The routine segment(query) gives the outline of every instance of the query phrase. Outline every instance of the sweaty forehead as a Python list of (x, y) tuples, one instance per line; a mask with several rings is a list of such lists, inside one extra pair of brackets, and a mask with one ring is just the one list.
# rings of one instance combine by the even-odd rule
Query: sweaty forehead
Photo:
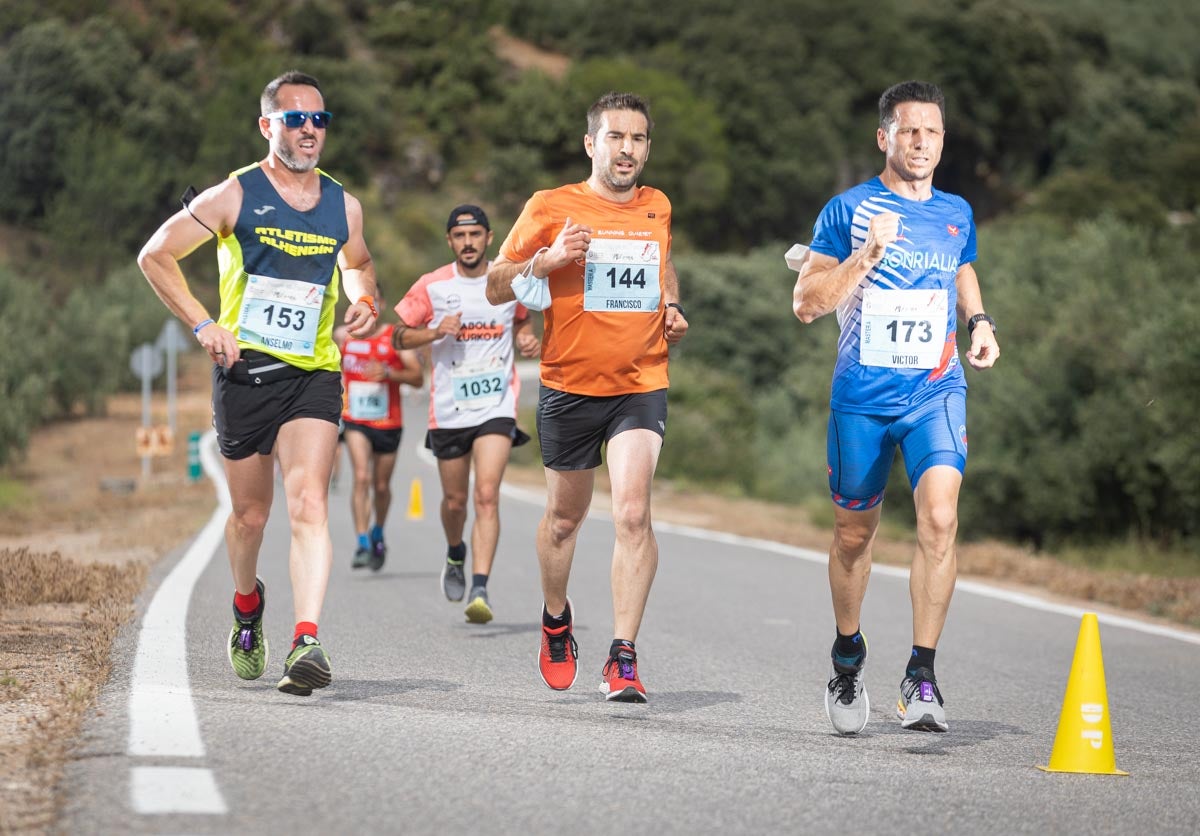
[(896, 106), (894, 112), (894, 125), (898, 128), (914, 128), (919, 127), (937, 129), (943, 129), (943, 121), (940, 108), (935, 103), (915, 102), (905, 102)]
[(622, 109), (604, 111), (600, 119), (598, 134), (603, 134), (614, 131), (622, 133), (640, 134), (644, 135), (648, 133), (648, 126), (646, 118), (641, 112)]
[(278, 106), (280, 110), (295, 109), (323, 109), (323, 98), (318, 90), (310, 85), (300, 84), (285, 84), (280, 87), (276, 96)]

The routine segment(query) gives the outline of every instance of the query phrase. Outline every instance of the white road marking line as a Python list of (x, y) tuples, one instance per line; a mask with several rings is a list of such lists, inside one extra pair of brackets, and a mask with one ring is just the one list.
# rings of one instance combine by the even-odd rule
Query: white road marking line
[(176, 767), (133, 767), (131, 781), (135, 812), (144, 815), (171, 814), (226, 814), (228, 809), (217, 786), (211, 770), (202, 768)]
[[(220, 543), (231, 505), (224, 476), (210, 431), (200, 442), (202, 464), (217, 493), (218, 507), (189, 549), (157, 589), (145, 615), (139, 635), (130, 691), (128, 753), (133, 756), (204, 757), (205, 752), (190, 686), (187, 664), (186, 618), (193, 587)], [(223, 813), (227, 810), (209, 770), (190, 768), (133, 767), (131, 785), (134, 808), (140, 812), (186, 812)], [(164, 779), (177, 773), (182, 776), (178, 781)]]

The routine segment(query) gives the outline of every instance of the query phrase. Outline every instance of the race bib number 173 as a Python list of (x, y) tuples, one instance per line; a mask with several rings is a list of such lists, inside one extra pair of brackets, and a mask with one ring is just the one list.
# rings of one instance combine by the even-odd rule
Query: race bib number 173
[(870, 287), (864, 290), (860, 326), (860, 361), (863, 365), (896, 368), (933, 369), (939, 365), (946, 340), (948, 309), (948, 295), (945, 289), (905, 290)]

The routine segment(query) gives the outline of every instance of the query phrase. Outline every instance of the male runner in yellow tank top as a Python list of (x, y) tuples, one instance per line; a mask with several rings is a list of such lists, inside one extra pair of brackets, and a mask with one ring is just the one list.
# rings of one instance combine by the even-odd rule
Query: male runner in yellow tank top
[[(269, 654), (262, 623), (266, 591), (255, 570), (273, 495), (275, 457), (281, 467), (291, 529), (290, 564), (296, 624), (279, 690), (305, 696), (331, 683), (330, 661), (317, 638), (317, 627), (333, 558), (326, 505), (342, 405), (339, 351), (331, 338), (339, 283), (353, 302), (343, 319), (352, 337), (370, 334), (376, 322), (374, 267), (364, 239), (361, 203), (317, 167), (331, 118), (316, 79), (294, 70), (271, 81), (262, 92), (258, 129), (269, 144), (269, 155), (203, 192), (161, 226), (144, 247), (137, 261), (159, 297), (194, 333), (213, 361), (213, 414), (233, 506), (226, 528), (226, 544), (235, 584), (234, 620), (227, 651), (236, 675), (254, 680), (264, 673)], [(218, 238), (221, 308), (217, 322), (190, 292), (178, 262), (214, 235)]]

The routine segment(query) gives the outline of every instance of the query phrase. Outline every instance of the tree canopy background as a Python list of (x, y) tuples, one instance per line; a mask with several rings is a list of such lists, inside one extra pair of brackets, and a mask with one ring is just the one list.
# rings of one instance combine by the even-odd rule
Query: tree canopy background
[[(160, 0), (9, 0), (0, 27), (0, 264), (0, 459), (19, 453), (31, 426), (103, 405), (105, 394), (134, 382), (125, 368), (129, 348), (156, 335), (166, 313), (133, 265), (134, 255), (191, 183), (203, 189), (266, 152), (253, 120), (265, 81), (292, 67), (317, 75), (334, 118), (322, 167), (347, 184), (366, 206), (367, 236), (383, 284), (394, 301), (419, 275), (449, 259), (440, 226), (448, 206), (465, 199), (488, 206), (500, 239), (531, 192), (588, 175), (582, 144), (586, 106), (608, 89), (632, 89), (649, 97), (657, 126), (643, 182), (663, 189), (674, 202), (677, 263), (692, 329), (672, 363), (672, 427), (660, 470), (665, 475), (816, 508), (826, 508), (824, 433), (835, 328), (831, 318), (803, 327), (791, 315), (786, 246), (810, 240), (812, 221), (831, 195), (878, 173), (883, 163), (874, 141), (879, 92), (906, 77), (937, 81), (947, 95), (947, 146), (934, 183), (971, 201), (981, 227), (979, 272), (988, 309), (999, 321), (1003, 360), (988, 374), (968, 373), (971, 456), (962, 502), (963, 532), (1043, 545), (1129, 540), (1187, 550), (1197, 557), (1200, 514), (1200, 308), (1195, 300), (1200, 180), (1200, 5), (1182, 0), (970, 0), (949, 6), (925, 0), (850, 0), (835, 7), (817, 0), (666, 0), (614, 10), (575, 0), (400, 2), (284, 0), (182, 4)], [(184, 264), (196, 294), (216, 306), (213, 248), (208, 244)], [(891, 514), (912, 513), (899, 465), (889, 488)]]

